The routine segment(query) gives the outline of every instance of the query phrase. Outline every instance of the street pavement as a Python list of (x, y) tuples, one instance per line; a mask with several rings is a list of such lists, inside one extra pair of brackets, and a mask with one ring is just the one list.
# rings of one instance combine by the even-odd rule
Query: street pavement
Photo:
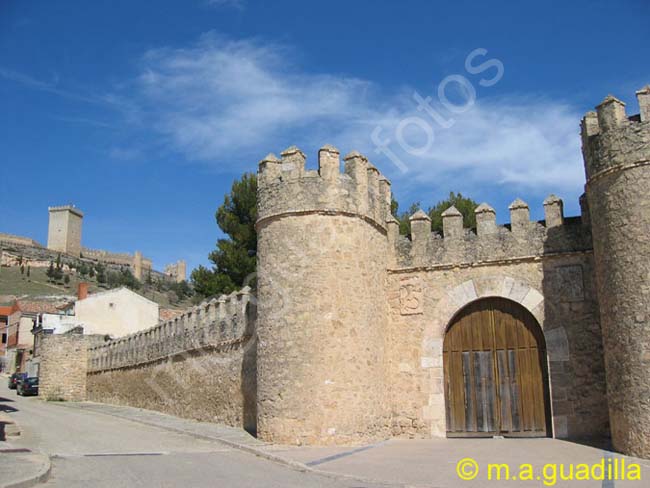
[[(267, 487), (373, 487), (378, 485), (334, 478), (297, 470), (215, 442), (98, 413), (42, 401), (35, 397), (22, 398), (0, 384), (0, 402), (23, 431), (19, 437), (0, 443), (5, 448), (22, 448), (49, 454), (53, 460), (50, 478), (43, 487), (111, 487)], [(2, 464), (10, 458), (0, 454), (0, 482), (2, 479)]]
[[(560, 487), (631, 488), (650, 486), (650, 461), (622, 456), (602, 449), (554, 439), (468, 439), (390, 440), (357, 447), (305, 447), (265, 445), (241, 430), (219, 425), (202, 423), (129, 407), (92, 403), (48, 403), (35, 398), (21, 398), (0, 385), (0, 406), (22, 428), (22, 435), (9, 441), (11, 447), (47, 453), (52, 457), (51, 475), (46, 487), (278, 487), (359, 487), (392, 486), (430, 487), (488, 487), (493, 486), (532, 487), (556, 486)], [(641, 480), (601, 479), (597, 470), (585, 481), (576, 481), (575, 468), (581, 463), (596, 467), (604, 458), (609, 463), (625, 461), (639, 465)], [(470, 457), (479, 469), (473, 480), (460, 480), (457, 469), (458, 462)], [(510, 479), (488, 478), (488, 463), (509, 463)], [(519, 480), (519, 466), (530, 463), (534, 471), (531, 481)], [(561, 480), (561, 469), (565, 475), (573, 471), (573, 480)], [(3, 457), (0, 451), (0, 486), (2, 486)]]

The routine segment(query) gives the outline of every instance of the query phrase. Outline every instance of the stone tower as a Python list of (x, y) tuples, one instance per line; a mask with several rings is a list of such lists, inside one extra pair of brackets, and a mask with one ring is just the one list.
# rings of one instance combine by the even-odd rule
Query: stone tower
[(318, 170), (305, 170), (305, 155), (295, 146), (285, 150), (280, 159), (271, 154), (260, 162), (258, 177), (258, 397), (258, 435), (265, 440), (279, 443), (316, 444), (350, 443), (387, 434), (389, 413), (385, 380), (385, 349), (387, 313), (385, 291), (391, 194), (389, 181), (359, 153), (351, 153), (345, 159), (345, 172), (341, 175), (339, 151), (330, 145), (319, 150)]
[(49, 219), (47, 248), (51, 250), (69, 254), (76, 256), (80, 256), (81, 252), (81, 240), (83, 212), (72, 205), (63, 206), (49, 207)]
[(143, 276), (143, 256), (141, 251), (135, 251), (133, 262), (134, 277), (139, 280), (142, 280)]
[(586, 192), (592, 229), (596, 270), (596, 279), (602, 327), (612, 439), (615, 448), (627, 454), (650, 458), (650, 197), (650, 86), (636, 93), (641, 110), (639, 115), (630, 117), (626, 116), (625, 103), (609, 95), (597, 108), (597, 113), (587, 113), (582, 122), (583, 153), (586, 172)]

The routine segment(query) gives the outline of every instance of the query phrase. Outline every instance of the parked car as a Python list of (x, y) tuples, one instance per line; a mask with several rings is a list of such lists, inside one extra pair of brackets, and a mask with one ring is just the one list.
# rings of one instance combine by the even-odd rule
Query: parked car
[(17, 385), (18, 381), (24, 378), (28, 377), (27, 373), (14, 373), (9, 377), (8, 384), (8, 388), (11, 389), (17, 389)]
[(27, 377), (20, 380), (17, 385), (17, 394), (21, 396), (25, 396), (38, 395), (39, 385), (39, 377)]

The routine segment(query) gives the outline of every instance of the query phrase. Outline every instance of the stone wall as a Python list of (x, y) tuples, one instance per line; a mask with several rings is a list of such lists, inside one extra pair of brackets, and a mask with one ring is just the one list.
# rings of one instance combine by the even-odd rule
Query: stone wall
[(615, 448), (628, 454), (650, 457), (650, 179), (650, 86), (637, 92), (641, 114), (627, 118), (624, 103), (610, 96), (597, 107), (597, 113), (588, 113), (582, 122), (583, 149), (587, 179), (586, 189), (593, 226), (596, 278), (602, 318), (612, 438)]
[(39, 355), (40, 367), (39, 394), (42, 399), (49, 400), (81, 401), (86, 399), (87, 353), (87, 339), (83, 335), (67, 334), (59, 334), (55, 335), (44, 335), (40, 342)]
[(43, 247), (42, 245), (34, 240), (30, 238), (3, 233), (0, 233), (0, 245), (8, 245), (17, 244), (23, 246)]
[[(103, 263), (121, 266), (129, 266), (135, 273), (136, 264), (136, 260), (138, 253), (134, 254), (124, 253), (116, 253), (104, 250), (100, 250), (87, 248), (83, 247), (81, 251), (82, 257)], [(143, 271), (148, 271), (152, 269), (152, 260), (140, 254), (139, 259), (141, 263), (140, 265)]]
[(90, 400), (128, 405), (156, 410), (184, 417), (207, 421), (220, 422), (254, 431), (256, 415), (255, 407), (256, 377), (255, 305), (249, 289), (245, 288), (239, 292), (203, 303), (180, 316), (151, 328), (89, 349), (88, 364), (88, 395)]
[(178, 283), (185, 281), (187, 276), (186, 263), (183, 259), (176, 262), (166, 265), (164, 269), (163, 273), (174, 281)]
[(511, 225), (497, 227), (495, 212), (486, 203), (477, 208), (477, 230), (463, 229), (461, 215), (452, 208), (443, 215), (444, 237), (431, 233), (429, 217), (420, 211), (411, 218), (412, 238), (396, 237), (394, 264), (389, 268), (388, 297), (391, 313), (389, 337), (391, 401), (393, 419), (392, 434), (413, 437), (444, 436), (446, 432), (442, 350), (446, 329), (453, 317), (467, 304), (484, 297), (503, 297), (520, 304), (536, 318), (546, 338), (550, 382), (553, 435), (560, 438), (604, 437), (608, 435), (608, 417), (605, 396), (605, 375), (600, 327), (594, 280), (590, 230), (579, 218), (565, 219), (562, 212), (562, 201), (552, 195), (545, 202), (546, 221), (530, 222), (528, 206), (519, 199), (511, 205)]
[(338, 151), (329, 145), (319, 151), (319, 171), (305, 171), (305, 155), (294, 147), (283, 152), (281, 160), (270, 155), (261, 162), (258, 182), (258, 296), (259, 300), (258, 403), (258, 427), (261, 438), (269, 442), (300, 444), (345, 444), (386, 437), (390, 425), (388, 399), (386, 392), (385, 337), (387, 314), (384, 292), (387, 250), (385, 223), (390, 204), (389, 184), (364, 157), (355, 153), (346, 156), (346, 171), (341, 175)]

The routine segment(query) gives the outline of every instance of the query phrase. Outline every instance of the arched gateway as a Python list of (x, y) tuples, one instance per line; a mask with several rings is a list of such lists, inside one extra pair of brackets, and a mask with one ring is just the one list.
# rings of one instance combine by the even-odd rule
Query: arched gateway
[(481, 298), (465, 306), (452, 320), (445, 335), (443, 350), (447, 437), (482, 437), (498, 435), (539, 437), (550, 435), (550, 425), (545, 341), (540, 327), (531, 313), (518, 303), (502, 298)]

